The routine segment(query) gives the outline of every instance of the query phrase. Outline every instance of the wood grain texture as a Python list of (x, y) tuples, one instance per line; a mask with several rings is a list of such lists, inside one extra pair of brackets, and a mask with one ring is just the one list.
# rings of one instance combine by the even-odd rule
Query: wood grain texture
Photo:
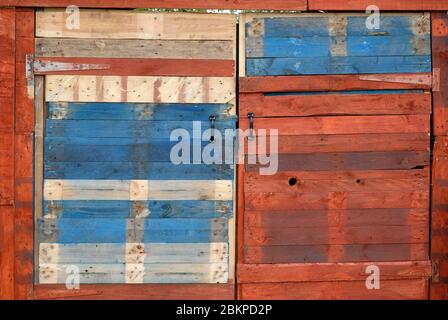
[(433, 117), (434, 121), (434, 134), (437, 136), (448, 135), (448, 96), (447, 92), (448, 90), (447, 86), (448, 80), (448, 64), (446, 61), (446, 56), (448, 33), (448, 17), (442, 12), (434, 12), (432, 15), (432, 44), (433, 62), (434, 74), (437, 81), (437, 85), (433, 90), (433, 105), (434, 113)]
[[(370, 273), (366, 273), (366, 268), (373, 263), (352, 263), (325, 264), (300, 264), (276, 265), (270, 264), (238, 265), (238, 275), (240, 283), (299, 282), (306, 282), (345, 281), (360, 281), (365, 280)], [(381, 276), (383, 280), (418, 279), (428, 279), (432, 274), (431, 266), (429, 261), (422, 261), (418, 262), (392, 262), (374, 263), (378, 267), (381, 271)]]
[(365, 281), (321, 282), (317, 283), (313, 282), (295, 283), (288, 282), (282, 283), (243, 284), (241, 298), (245, 300), (409, 300), (422, 300), (428, 298), (428, 281), (424, 279), (419, 279), (415, 280), (388, 280), (381, 282), (381, 288), (378, 290), (368, 290), (365, 285)]
[(34, 298), (38, 300), (123, 300), (127, 299), (132, 300), (234, 300), (234, 285), (228, 284), (148, 284), (144, 285), (140, 284), (129, 285), (125, 284), (107, 285), (91, 285), (87, 284), (82, 286), (80, 290), (67, 290), (65, 285), (35, 285)]
[(432, 83), (432, 76), (429, 72), (419, 74), (390, 74), (368, 75), (324, 75), (302, 76), (248, 77), (241, 77), (239, 83), (240, 92), (245, 93), (274, 92), (302, 92), (325, 91), (365, 90), (383, 90), (416, 89), (431, 89)]
[[(336, 135), (330, 135), (278, 136), (278, 154), (315, 153), (348, 152), (367, 152), (390, 151), (429, 151), (430, 141), (430, 135), (427, 133), (407, 133), (379, 134), (358, 134)], [(258, 146), (252, 150), (246, 143), (245, 148), (245, 154), (256, 154), (259, 150)], [(267, 138), (266, 146), (266, 150), (271, 150), (271, 141)]]
[(258, 117), (316, 116), (323, 115), (374, 115), (381, 114), (385, 115), (390, 114), (430, 114), (431, 110), (431, 94), (373, 94), (333, 94), (311, 95), (288, 95), (268, 96), (261, 94), (246, 94), (240, 95), (240, 113), (245, 114), (252, 112)]
[[(394, 10), (401, 11), (399, 10), (414, 11), (425, 11), (448, 10), (448, 1), (444, 0), (427, 0), (423, 1), (413, 0), (396, 0), (392, 1), (382, 0), (377, 0), (375, 4), (377, 6), (383, 10)], [(308, 10), (360, 10), (365, 11), (367, 7), (372, 4), (367, 0), (308, 0)]]
[(0, 51), (0, 122), (0, 206), (6, 205), (10, 206), (14, 204), (14, 159), (13, 155), (14, 145), (14, 112), (15, 78), (15, 59), (14, 55), (15, 45), (15, 9), (0, 8), (0, 40), (2, 44)]
[(70, 102), (144, 102), (167, 103), (227, 103), (233, 100), (235, 96), (235, 82), (234, 78), (228, 77), (138, 77), (130, 76), (126, 77), (114, 76), (75, 76), (51, 75), (46, 77), (46, 101), (53, 102), (61, 101)]
[(31, 299), (33, 295), (33, 183), (34, 106), (34, 79), (26, 74), (26, 55), (34, 56), (34, 8), (17, 8), (16, 13), (16, 71), (15, 126), (15, 164), (14, 168), (15, 184), (15, 205), (14, 230), (15, 262), (14, 268), (15, 274), (15, 300)]
[(5, 0), (6, 5), (11, 6), (28, 6), (51, 7), (66, 6), (74, 4), (80, 7), (89, 8), (126, 8), (130, 9), (139, 8), (161, 8), (210, 9), (226, 9), (279, 10), (300, 10), (305, 11), (307, 8), (307, 0), (284, 0), (280, 1), (274, 0), (265, 1), (261, 3), (257, 0), (200, 0), (193, 3), (188, 0), (134, 0), (129, 3), (118, 0), (110, 0), (98, 2), (93, 2), (90, 0), (77, 0), (73, 2), (67, 1), (45, 0), (41, 1), (31, 0)]
[[(12, 206), (0, 206), (0, 267), (2, 271), (0, 274), (0, 300), (13, 300), (15, 297), (15, 280), (14, 264), (15, 260), (14, 233), (14, 215), (15, 211)], [(2, 16), (4, 13), (0, 11)]]
[(67, 12), (62, 9), (46, 9), (42, 11), (38, 11), (36, 15), (36, 37), (45, 37), (80, 38), (111, 39), (131, 39), (178, 40), (235, 40), (235, 23), (236, 19), (235, 15), (219, 14), (165, 13), (153, 13), (141, 11), (81, 9), (80, 14), (80, 28), (66, 29)]
[(244, 249), (244, 263), (253, 264), (273, 264), (310, 263), (329, 263), (331, 259), (328, 253), (339, 253), (339, 262), (382, 262), (387, 261), (392, 262), (429, 260), (429, 243), (415, 244), (357, 244), (335, 245), (306, 245), (264, 246), (246, 246)]
[(36, 38), (35, 51), (36, 57), (99, 58), (129, 58), (152, 59), (160, 58), (167, 59), (208, 59), (233, 60), (233, 42), (225, 40), (140, 40), (118, 39), (88, 39), (54, 38)]
[[(124, 59), (120, 58), (64, 58), (41, 58), (35, 61), (35, 74), (44, 75), (58, 74), (65, 75), (85, 75), (108, 76), (171, 76), (206, 77), (233, 77), (235, 68), (235, 62), (231, 60), (201, 59), (142, 59), (128, 58)], [(94, 65), (101, 66), (101, 69), (83, 70), (75, 70), (83, 65), (89, 66)], [(56, 70), (60, 66), (60, 71)]]
[(434, 147), (433, 168), (432, 203), (432, 223), (431, 230), (432, 234), (431, 249), (431, 257), (434, 263), (439, 264), (439, 277), (431, 285), (431, 299), (436, 300), (444, 300), (448, 299), (448, 268), (446, 267), (448, 263), (448, 235), (446, 231), (448, 224), (448, 137), (444, 136), (440, 136), (436, 138)]
[[(368, 134), (401, 133), (429, 133), (430, 127), (429, 115), (409, 115), (407, 116), (356, 116), (321, 117), (299, 118), (277, 118), (267, 119), (265, 118), (255, 119), (254, 124), (255, 132), (259, 129), (267, 129), (272, 135), (272, 129), (278, 129), (278, 135), (322, 135), (345, 134)], [(249, 127), (249, 122), (245, 115), (241, 115), (240, 128), (246, 131)]]

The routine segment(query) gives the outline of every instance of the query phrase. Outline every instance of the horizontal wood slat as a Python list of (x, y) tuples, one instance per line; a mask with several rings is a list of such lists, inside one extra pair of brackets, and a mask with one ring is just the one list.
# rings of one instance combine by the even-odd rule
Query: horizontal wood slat
[(36, 38), (35, 53), (36, 57), (41, 58), (45, 57), (90, 58), (134, 58), (147, 59), (151, 58), (176, 59), (208, 59), (231, 60), (234, 58), (233, 52), (234, 42), (225, 40), (140, 40), (118, 39), (93, 39), (49, 38)]
[(158, 77), (128, 76), (124, 77), (116, 76), (80, 76), (50, 75), (46, 77), (46, 90), (45, 97), (48, 102), (56, 102), (60, 101), (71, 102), (144, 102), (167, 103), (227, 103), (232, 101), (235, 97), (235, 82), (234, 78), (228, 77)]
[(99, 284), (83, 284), (79, 290), (68, 290), (64, 284), (60, 285), (36, 285), (34, 291), (34, 298), (38, 300), (122, 300), (126, 299), (137, 300), (234, 300), (234, 285), (230, 284), (135, 284), (131, 285), (127, 284), (103, 285)]
[(281, 0), (283, 1), (274, 0), (264, 1), (261, 3), (257, 0), (234, 0), (230, 1), (226, 0), (199, 0), (192, 2), (189, 0), (134, 0), (131, 2), (124, 2), (121, 0), (104, 0), (100, 2), (93, 2), (90, 0), (72, 0), (68, 1), (60, 0), (43, 0), (39, 1), (33, 0), (4, 0), (7, 6), (26, 6), (30, 7), (34, 6), (45, 7), (59, 7), (71, 5), (75, 5), (86, 8), (127, 8), (131, 9), (138, 8), (172, 8), (176, 9), (180, 8), (191, 9), (232, 9), (273, 10), (307, 10), (307, 0)]
[(235, 40), (235, 28), (236, 16), (227, 14), (217, 14), (167, 13), (155, 13), (140, 11), (84, 9), (80, 11), (80, 19), (79, 28), (66, 28), (67, 14), (65, 9), (47, 9), (36, 12), (36, 37), (45, 37), (82, 38), (111, 39), (121, 39), (190, 40)]
[(278, 92), (302, 92), (325, 91), (369, 90), (388, 90), (411, 89), (431, 89), (432, 83), (432, 77), (431, 73), (421, 73), (419, 74), (382, 74), (360, 75), (324, 75), (302, 76), (241, 77), (239, 81), (239, 89), (241, 93)]
[[(425, 11), (448, 10), (448, 1), (444, 0), (427, 0), (423, 1), (415, 0), (396, 0), (392, 1), (384, 0), (376, 0), (374, 4), (382, 10), (407, 11)], [(368, 6), (372, 4), (370, 0), (308, 0), (308, 9), (313, 11), (316, 10), (360, 10), (365, 11)]]
[(288, 95), (268, 96), (261, 94), (245, 94), (240, 96), (240, 112), (245, 115), (252, 111), (257, 117), (268, 117), (283, 116), (281, 117), (296, 116), (343, 115), (360, 115), (415, 114), (431, 114), (431, 94), (425, 94), (410, 93), (384, 94), (375, 94), (375, 91), (370, 93), (303, 95), (296, 95), (292, 94)]
[(50, 75), (54, 74), (69, 75), (121, 76), (180, 76), (221, 77), (233, 77), (235, 68), (235, 62), (231, 60), (199, 59), (132, 59), (128, 58), (124, 59), (118, 58), (42, 58), (35, 60), (34, 71), (36, 75)]
[(347, 281), (337, 282), (333, 281), (323, 282), (305, 282), (299, 283), (295, 282), (248, 284), (242, 284), (240, 299), (249, 300), (409, 300), (419, 300), (428, 299), (428, 280), (424, 279), (417, 279), (415, 280), (390, 280), (382, 281), (380, 290), (370, 290), (366, 288), (365, 281)]
[(365, 280), (371, 274), (366, 272), (367, 266), (376, 265), (380, 270), (382, 280), (388, 280), (411, 279), (426, 279), (430, 277), (432, 272), (430, 262), (428, 261), (420, 261), (418, 262), (410, 262), (354, 263), (314, 264), (294, 264), (282, 265), (260, 264), (252, 265), (242, 264), (238, 266), (238, 278), (240, 283), (257, 283), (280, 282), (306, 282), (343, 281), (360, 281)]

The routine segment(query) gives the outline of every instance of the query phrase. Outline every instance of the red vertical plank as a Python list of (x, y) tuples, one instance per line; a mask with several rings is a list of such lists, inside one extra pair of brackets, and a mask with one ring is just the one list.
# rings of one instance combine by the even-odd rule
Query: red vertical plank
[(448, 135), (448, 61), (447, 57), (448, 43), (448, 15), (444, 12), (432, 12), (432, 40), (433, 62), (434, 86), (433, 91), (434, 125), (434, 133), (436, 136), (443, 135)]
[(0, 300), (9, 300), (14, 299), (14, 207), (0, 206), (0, 281)]
[(14, 54), (15, 24), (15, 10), (10, 8), (0, 8), (0, 205), (13, 205), (14, 186), (13, 181), (13, 173), (14, 167), (13, 150), (14, 116), (13, 112), (14, 108), (14, 84), (15, 72), (14, 63), (15, 59)]
[(14, 231), (15, 264), (14, 268), (15, 276), (15, 299), (31, 299), (33, 295), (33, 214), (32, 210), (33, 188), (33, 142), (34, 120), (34, 85), (32, 77), (26, 75), (26, 64), (27, 56), (33, 57), (34, 47), (34, 9), (21, 8), (16, 10), (16, 71), (15, 126), (15, 170), (14, 174), (15, 184), (15, 206)]
[(434, 277), (431, 287), (431, 299), (438, 300), (444, 300), (448, 299), (448, 234), (446, 231), (448, 227), (448, 137), (445, 136), (441, 137), (437, 137), (434, 149), (433, 178), (432, 213), (432, 228), (431, 251), (431, 259), (438, 267), (438, 276)]

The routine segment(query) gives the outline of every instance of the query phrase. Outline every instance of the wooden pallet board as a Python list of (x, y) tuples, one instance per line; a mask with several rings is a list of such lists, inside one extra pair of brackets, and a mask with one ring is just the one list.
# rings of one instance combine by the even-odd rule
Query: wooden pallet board
[(245, 53), (243, 58), (246, 62), (244, 76), (276, 76), (299, 75), (346, 74), (405, 73), (431, 72), (430, 17), (427, 13), (411, 13), (407, 14), (381, 14), (381, 29), (372, 31), (367, 28), (365, 22), (366, 16), (362, 14), (313, 14), (291, 15), (248, 15), (244, 16), (245, 26)]

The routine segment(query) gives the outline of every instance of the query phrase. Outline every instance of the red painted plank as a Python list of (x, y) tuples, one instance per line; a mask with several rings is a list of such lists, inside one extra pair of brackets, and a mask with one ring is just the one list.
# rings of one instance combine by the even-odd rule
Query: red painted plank
[(14, 207), (0, 206), (0, 281), (0, 300), (10, 300), (14, 299), (14, 234)]
[(14, 103), (15, 69), (14, 65), (15, 61), (14, 52), (15, 28), (15, 10), (10, 8), (0, 8), (0, 102), (0, 137), (0, 169), (0, 206), (5, 205), (14, 205), (14, 182), (13, 178), (14, 168), (14, 141), (13, 137), (14, 129)]
[(245, 252), (244, 263), (255, 264), (264, 263), (262, 264), (280, 263), (284, 264), (295, 263), (306, 263), (329, 262), (329, 252), (340, 252), (339, 262), (358, 262), (381, 261), (417, 261), (429, 259), (429, 243), (423, 243), (421, 244), (356, 244), (334, 245), (295, 245), (273, 246), (245, 246)]
[(432, 206), (432, 221), (431, 258), (439, 264), (439, 275), (437, 283), (431, 284), (431, 299), (444, 300), (448, 299), (448, 266), (448, 234), (447, 230), (448, 226), (448, 137), (445, 136), (441, 137), (436, 137), (434, 148), (433, 165), (433, 183)]
[[(340, 135), (319, 135), (297, 136), (278, 136), (278, 147), (277, 152), (280, 154), (285, 153), (289, 154), (306, 153), (356, 152), (398, 151), (429, 151), (430, 145), (430, 135), (426, 133), (407, 133), (403, 134), (398, 133), (394, 134), (362, 134)], [(254, 150), (249, 149), (247, 142), (245, 145), (245, 154), (252, 154), (258, 152), (258, 145)], [(268, 137), (266, 144), (266, 150), (270, 151), (272, 146)]]
[(435, 83), (433, 91), (434, 125), (434, 135), (448, 135), (448, 63), (446, 57), (446, 53), (448, 49), (448, 17), (446, 13), (433, 12), (432, 15), (432, 52)]
[(33, 79), (27, 79), (26, 74), (26, 56), (34, 54), (34, 32), (30, 32), (30, 30), (34, 30), (34, 9), (19, 8), (21, 9), (17, 9), (16, 22), (16, 32), (17, 36), (16, 43), (16, 91), (15, 126), (16, 132), (23, 133), (34, 131), (34, 103), (33, 90), (34, 84)]
[[(278, 129), (278, 135), (298, 135), (359, 134), (409, 133), (430, 133), (430, 115), (404, 115), (402, 116), (355, 116), (321, 117), (299, 118), (274, 118), (270, 119), (260, 118), (255, 119), (254, 124), (255, 131), (262, 129)], [(249, 129), (249, 121), (245, 115), (240, 115), (240, 128), (244, 130)]]
[(103, 0), (99, 1), (85, 0), (72, 0), (68, 1), (64, 0), (4, 0), (5, 6), (46, 7), (65, 7), (71, 5), (75, 5), (79, 7), (92, 8), (184, 8), (189, 9), (193, 8), (204, 9), (232, 9), (287, 10), (298, 10), (305, 11), (307, 8), (307, 0), (267, 0), (263, 1), (255, 0), (198, 0), (194, 1), (188, 0), (134, 0), (130, 1), (116, 0)]
[(366, 8), (371, 5), (376, 5), (382, 11), (400, 10), (413, 11), (448, 10), (448, 0), (397, 0), (376, 0), (373, 2), (370, 0), (308, 0), (308, 8), (310, 11), (321, 10), (357, 10), (366, 11)]
[(240, 113), (245, 115), (250, 112), (254, 113), (256, 117), (273, 117), (339, 115), (373, 115), (424, 114), (431, 114), (431, 94), (352, 94), (346, 95), (342, 94), (307, 95), (266, 96), (262, 94), (240, 94)]
[(392, 300), (407, 299), (419, 300), (428, 298), (428, 281), (424, 279), (418, 279), (414, 280), (387, 280), (381, 282), (381, 286), (379, 290), (370, 290), (366, 288), (365, 281), (319, 282), (290, 283), (292, 282), (280, 283), (252, 284), (242, 284), (242, 294), (241, 298), (245, 300), (343, 300), (380, 300), (387, 299)]
[(89, 285), (83, 284), (79, 290), (67, 290), (65, 285), (36, 285), (34, 288), (34, 298), (39, 300), (58, 299), (77, 300), (75, 299), (86, 300), (176, 300), (234, 300), (234, 285), (226, 284), (163, 284), (133, 285), (126, 284), (112, 285)]
[[(255, 194), (245, 194), (245, 209), (255, 211), (273, 211), (296, 210), (327, 210), (329, 199), (332, 195), (327, 193), (299, 194), (277, 193), (259, 193)], [(387, 192), (365, 193), (352, 193), (346, 193), (345, 199), (346, 209), (358, 209), (404, 208), (429, 208), (429, 192)]]
[(372, 273), (366, 273), (367, 266), (376, 265), (380, 269), (381, 279), (384, 280), (417, 279), (428, 279), (432, 273), (430, 261), (418, 261), (416, 262), (382, 262), (352, 263), (323, 263), (301, 264), (266, 264), (238, 265), (238, 278), (240, 283), (299, 282), (347, 281), (365, 280)]
[[(231, 60), (184, 59), (142, 59), (100, 58), (58, 58), (40, 58), (35, 62), (40, 65), (37, 70), (35, 68), (35, 74), (43, 75), (48, 74), (80, 75), (121, 76), (170, 76), (231, 77), (234, 75), (235, 67), (235, 62)], [(68, 66), (68, 68), (80, 68), (79, 64), (93, 65), (97, 65), (97, 69), (89, 70), (74, 70), (52, 71), (51, 63), (59, 63), (77, 64), (79, 66)]]
[(240, 77), (239, 88), (241, 93), (280, 92), (299, 92), (322, 91), (334, 91), (363, 90), (424, 89), (429, 90), (432, 86), (432, 75), (428, 73), (421, 73), (417, 74), (381, 74), (359, 75), (327, 75), (305, 76), (277, 76), (255, 77)]

